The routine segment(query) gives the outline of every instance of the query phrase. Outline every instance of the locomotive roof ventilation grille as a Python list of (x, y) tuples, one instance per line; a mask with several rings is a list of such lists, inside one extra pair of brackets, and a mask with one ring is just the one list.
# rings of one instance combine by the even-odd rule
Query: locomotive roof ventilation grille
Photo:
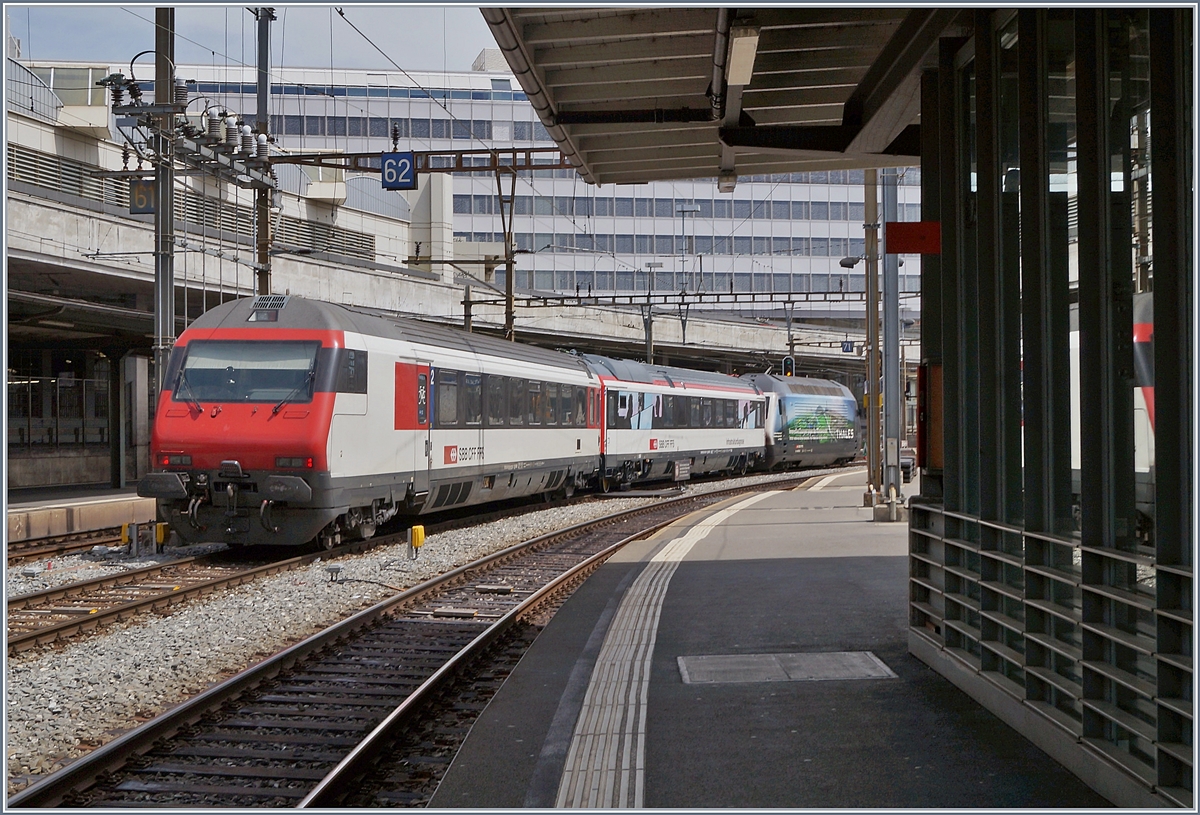
[(251, 306), (251, 312), (247, 322), (276, 322), (280, 311), (285, 307), (290, 298), (290, 295), (273, 295), (260, 295), (256, 296)]

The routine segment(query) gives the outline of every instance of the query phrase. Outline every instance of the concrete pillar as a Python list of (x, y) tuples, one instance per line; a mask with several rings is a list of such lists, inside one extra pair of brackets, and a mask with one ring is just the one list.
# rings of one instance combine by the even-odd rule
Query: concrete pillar
[(149, 374), (149, 360), (144, 355), (127, 358), (125, 373), (126, 392), (129, 396), (129, 402), (126, 406), (131, 423), (131, 437), (126, 439), (127, 448), (132, 452), (133, 467), (132, 472), (126, 471), (128, 477), (135, 480), (150, 469), (150, 452), (149, 447), (152, 416), (150, 409), (150, 400), (151, 386)]
[[(453, 225), (453, 176), (448, 173), (418, 173), (418, 189), (409, 196), (411, 219), (410, 235), (414, 245), (412, 254), (427, 257), (434, 261), (454, 258)], [(441, 275), (445, 282), (453, 283), (454, 267), (434, 262), (429, 266), (429, 270)], [(420, 252), (416, 252), (416, 242), (421, 244)], [(426, 264), (418, 263), (423, 269)]]

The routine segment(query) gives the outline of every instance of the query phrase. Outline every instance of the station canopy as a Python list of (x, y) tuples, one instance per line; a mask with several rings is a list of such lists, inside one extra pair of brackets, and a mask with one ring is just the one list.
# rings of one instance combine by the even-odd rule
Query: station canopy
[(732, 190), (738, 176), (919, 164), (920, 73), (936, 62), (938, 37), (964, 33), (970, 14), (954, 8), (892, 8), (769, 7), (765, 8), (485, 8), (481, 10), (503, 54), (550, 134), (592, 184), (612, 184), (716, 177), (721, 190)]

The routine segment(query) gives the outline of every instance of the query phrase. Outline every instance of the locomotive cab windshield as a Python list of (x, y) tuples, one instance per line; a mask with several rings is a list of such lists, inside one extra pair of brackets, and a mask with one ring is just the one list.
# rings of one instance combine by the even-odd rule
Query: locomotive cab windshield
[(179, 379), (186, 387), (177, 390), (173, 397), (175, 401), (199, 402), (311, 402), (320, 341), (273, 341), (197, 340), (187, 344)]

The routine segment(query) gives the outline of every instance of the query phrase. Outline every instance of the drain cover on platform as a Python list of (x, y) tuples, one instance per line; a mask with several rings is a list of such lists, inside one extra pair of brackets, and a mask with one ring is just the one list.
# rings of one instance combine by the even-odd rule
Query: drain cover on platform
[(846, 652), (740, 655), (711, 655), (678, 657), (680, 673), (685, 684), (702, 684), (748, 682), (871, 679), (898, 678), (889, 668), (870, 651)]

